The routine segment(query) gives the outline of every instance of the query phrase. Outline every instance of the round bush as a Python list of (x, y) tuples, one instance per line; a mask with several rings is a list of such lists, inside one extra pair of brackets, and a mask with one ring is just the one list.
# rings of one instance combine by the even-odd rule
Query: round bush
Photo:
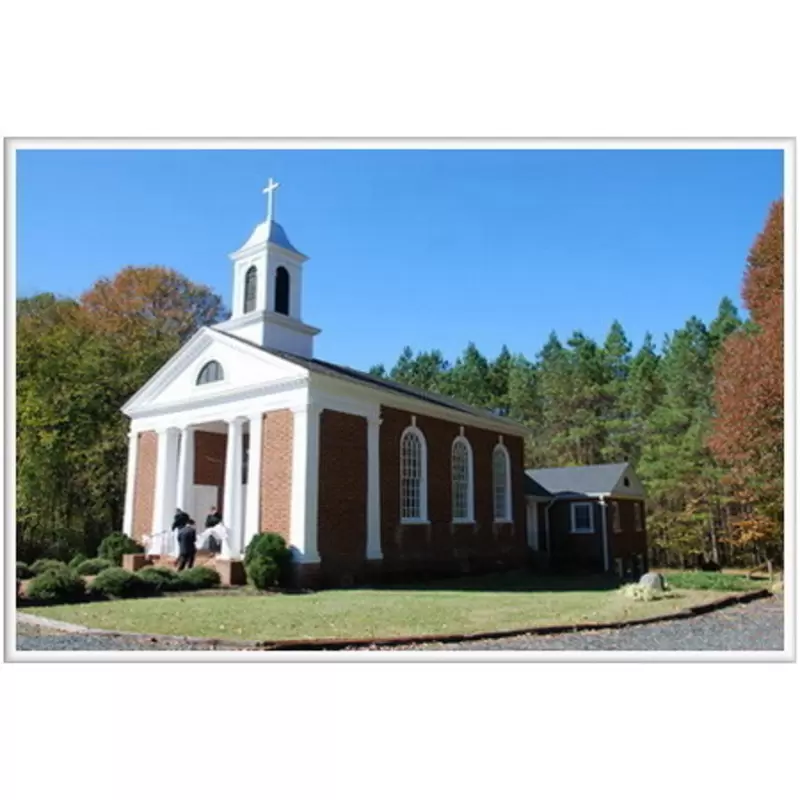
[(39, 559), (31, 565), (30, 569), (33, 574), (38, 576), (48, 571), (55, 570), (67, 570), (69, 569), (66, 563), (53, 559)]
[(219, 585), (221, 580), (219, 573), (208, 567), (202, 566), (198, 566), (178, 573), (178, 576), (183, 583), (186, 590), (194, 590), (214, 588)]
[(126, 554), (143, 553), (145, 549), (130, 537), (122, 533), (115, 532), (103, 539), (98, 548), (98, 556), (118, 566), (122, 564), (123, 556)]
[(261, 590), (266, 590), (275, 586), (278, 581), (280, 571), (278, 566), (273, 559), (266, 556), (254, 556), (246, 567), (248, 580), (252, 585)]
[(87, 559), (78, 564), (76, 571), (80, 575), (97, 575), (104, 570), (114, 566), (110, 561), (100, 558), (96, 558), (92, 559)]
[(141, 597), (151, 595), (155, 593), (153, 585), (141, 579), (137, 574), (119, 567), (110, 567), (100, 572), (92, 583), (90, 589), (91, 594), (95, 596), (121, 598)]
[(64, 603), (73, 602), (84, 599), (86, 587), (84, 581), (72, 571), (62, 564), (62, 569), (54, 569), (45, 571), (33, 578), (27, 587), (26, 594), (29, 599), (41, 603)]
[(180, 574), (167, 567), (155, 566), (151, 566), (143, 569), (135, 573), (140, 579), (153, 586), (157, 593), (179, 591), (189, 588), (182, 578)]
[(30, 567), (24, 562), (18, 561), (16, 564), (16, 578), (19, 580), (25, 580), (31, 578), (34, 574)]
[(278, 568), (278, 576), (276, 580), (280, 584), (285, 584), (288, 579), (292, 554), (284, 538), (278, 534), (272, 533), (260, 533), (253, 537), (247, 546), (244, 559), (244, 564), (247, 572), (250, 562), (255, 558), (260, 557), (271, 559)]

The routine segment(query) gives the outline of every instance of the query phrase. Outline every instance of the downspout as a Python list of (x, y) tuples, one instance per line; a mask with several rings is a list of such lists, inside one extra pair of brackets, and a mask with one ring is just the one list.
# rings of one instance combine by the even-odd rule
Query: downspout
[(601, 494), (599, 498), (599, 502), (602, 512), (602, 520), (601, 525), (603, 545), (604, 569), (606, 573), (609, 571), (609, 558), (608, 543), (607, 520), (607, 510), (606, 498), (610, 495), (606, 494)]

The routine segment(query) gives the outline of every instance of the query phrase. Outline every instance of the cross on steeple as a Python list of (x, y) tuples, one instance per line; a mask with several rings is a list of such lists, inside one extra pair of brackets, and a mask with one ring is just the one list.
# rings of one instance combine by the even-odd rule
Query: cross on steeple
[(262, 191), (262, 193), (267, 195), (267, 222), (271, 221), (274, 217), (275, 203), (274, 193), (280, 185), (280, 184), (276, 182), (270, 177), (267, 186)]

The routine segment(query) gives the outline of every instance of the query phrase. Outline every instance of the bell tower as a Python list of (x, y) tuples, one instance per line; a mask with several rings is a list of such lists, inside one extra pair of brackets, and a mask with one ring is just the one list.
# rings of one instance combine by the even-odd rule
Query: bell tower
[(244, 245), (230, 255), (233, 263), (232, 313), (230, 319), (214, 327), (263, 347), (309, 358), (313, 358), (313, 339), (321, 331), (302, 322), (302, 287), (303, 267), (308, 258), (293, 246), (282, 226), (275, 220), (276, 192), (280, 185), (271, 178), (262, 192), (268, 197), (266, 219), (257, 225)]

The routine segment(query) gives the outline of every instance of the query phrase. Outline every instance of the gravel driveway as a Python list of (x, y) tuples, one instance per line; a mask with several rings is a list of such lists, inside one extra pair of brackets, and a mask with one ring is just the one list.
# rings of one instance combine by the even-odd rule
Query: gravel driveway
[[(752, 651), (783, 650), (783, 598), (773, 597), (692, 618), (614, 630), (543, 636), (527, 635), (503, 639), (474, 641), (461, 643), (372, 648), (383, 650), (585, 650), (648, 651), (678, 650), (683, 651)], [(63, 632), (17, 623), (17, 650), (22, 651), (38, 650), (59, 651), (96, 651), (100, 650), (175, 651), (223, 649), (195, 643), (168, 642)]]

